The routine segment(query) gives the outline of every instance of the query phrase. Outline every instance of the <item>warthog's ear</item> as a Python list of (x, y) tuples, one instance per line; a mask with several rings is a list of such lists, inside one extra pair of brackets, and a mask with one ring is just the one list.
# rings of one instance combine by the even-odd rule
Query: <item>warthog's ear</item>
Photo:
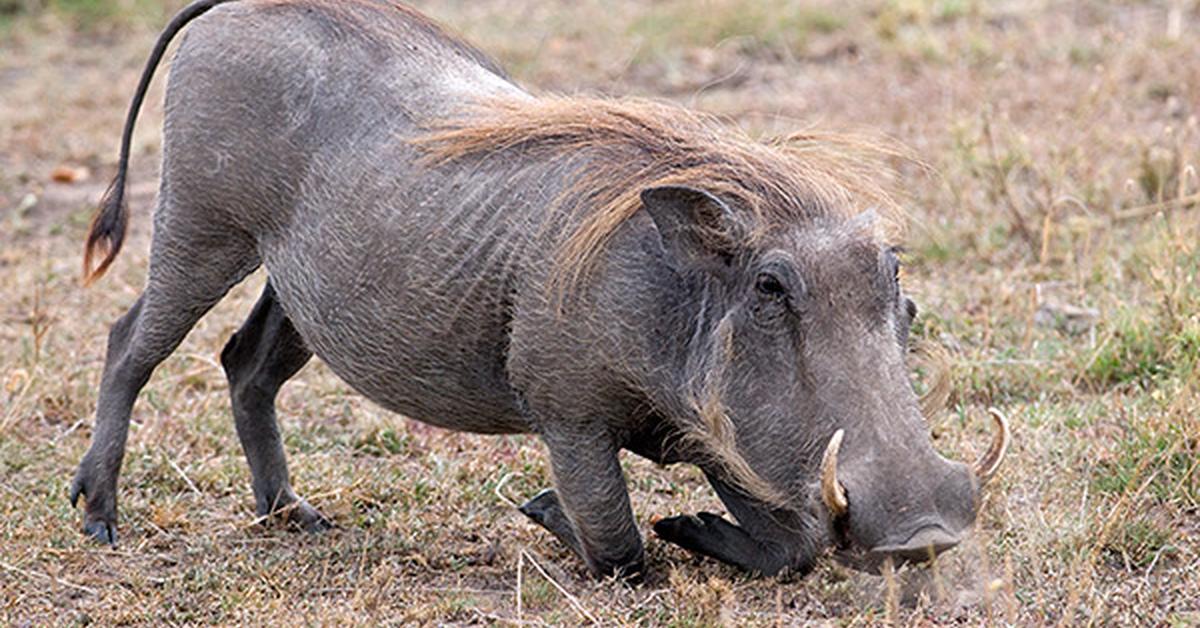
[(728, 206), (721, 200), (706, 191), (684, 186), (662, 186), (645, 189), (640, 195), (643, 205), (652, 218), (659, 232), (665, 251), (679, 263), (685, 265), (710, 265), (716, 261), (726, 265), (733, 256), (735, 239), (733, 233), (735, 223)]

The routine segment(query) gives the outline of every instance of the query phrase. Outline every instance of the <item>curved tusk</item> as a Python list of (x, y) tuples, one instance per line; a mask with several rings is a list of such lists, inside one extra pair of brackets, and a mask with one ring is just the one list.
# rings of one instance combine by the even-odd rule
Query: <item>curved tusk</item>
[(997, 432), (988, 451), (974, 464), (974, 471), (981, 485), (985, 484), (995, 474), (1002, 462), (1007, 450), (1011, 437), (1008, 420), (1000, 411), (993, 407), (988, 409), (996, 425)]
[(843, 488), (837, 477), (838, 454), (844, 435), (844, 429), (839, 429), (833, 435), (823, 455), (821, 463), (821, 494), (823, 502), (830, 511), (834, 518), (844, 515), (848, 510), (849, 505)]

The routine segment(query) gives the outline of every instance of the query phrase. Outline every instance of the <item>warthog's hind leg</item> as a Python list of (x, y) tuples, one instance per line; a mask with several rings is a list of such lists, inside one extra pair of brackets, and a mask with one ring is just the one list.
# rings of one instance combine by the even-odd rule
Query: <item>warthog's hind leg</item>
[(116, 543), (117, 500), (116, 487), (125, 448), (133, 403), (157, 366), (171, 354), (198, 320), (236, 284), (260, 264), (252, 244), (232, 230), (214, 238), (212, 230), (221, 227), (195, 217), (204, 214), (201, 208), (173, 206), (161, 196), (146, 287), (132, 308), (111, 328), (98, 398), (92, 442), (78, 468), (69, 494), (73, 506), (81, 495), (87, 497), (82, 531), (107, 545)]
[(91, 446), (79, 466), (72, 483), (69, 496), (73, 507), (81, 495), (87, 498), (82, 532), (102, 543), (116, 544), (116, 485), (123, 456), (132, 404), (148, 378), (152, 367), (128, 364), (129, 346), (142, 310), (145, 295), (141, 295), (134, 304), (109, 330), (107, 353)]
[(333, 525), (321, 513), (295, 494), (290, 484), (286, 459), (277, 423), (275, 401), (279, 388), (305, 365), (312, 356), (281, 307), (268, 280), (255, 307), (240, 329), (230, 339), (221, 354), (221, 362), (227, 374), (236, 429), (250, 468), (257, 512), (260, 516), (277, 515), (307, 531), (321, 531)]

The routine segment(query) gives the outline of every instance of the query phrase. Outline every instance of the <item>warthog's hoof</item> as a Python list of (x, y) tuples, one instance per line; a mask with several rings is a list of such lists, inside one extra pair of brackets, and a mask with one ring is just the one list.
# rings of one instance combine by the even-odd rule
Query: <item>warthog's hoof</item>
[(308, 533), (319, 533), (335, 528), (333, 522), (304, 500), (299, 499), (285, 509), (288, 524)]
[[(708, 527), (705, 520), (696, 515), (682, 515), (659, 519), (654, 522), (652, 527), (655, 534), (664, 540), (691, 550), (697, 545), (697, 540), (710, 534)], [(712, 517), (711, 513), (700, 513)]]
[(82, 529), (83, 533), (101, 543), (108, 545), (115, 545), (117, 541), (115, 498), (105, 498), (100, 491), (94, 488), (94, 483), (89, 481), (82, 465), (72, 483), (69, 498), (72, 508), (76, 507), (80, 496), (85, 497), (85, 511)]
[(552, 533), (557, 538), (580, 556), (584, 556), (583, 552), (555, 491), (551, 489), (545, 489), (519, 507), (520, 511), (533, 521)]
[(806, 573), (811, 567), (811, 558), (800, 560), (773, 543), (756, 541), (742, 528), (713, 513), (701, 512), (694, 515), (684, 515), (661, 519), (652, 524), (655, 534), (664, 540), (694, 553), (711, 557), (749, 572), (766, 576), (775, 576), (788, 567), (799, 573)]
[(548, 522), (560, 518), (565, 518), (556, 494), (553, 489), (544, 489), (525, 503), (518, 507), (520, 511), (536, 523), (545, 527), (549, 527)]
[(117, 541), (117, 536), (115, 524), (105, 521), (85, 521), (82, 531), (88, 536), (97, 541), (106, 545), (115, 546)]
[(259, 522), (262, 526), (281, 523), (308, 533), (319, 533), (336, 527), (333, 522), (305, 500), (294, 494), (290, 488), (276, 492), (283, 496), (276, 503), (271, 505), (266, 504), (260, 498), (256, 507)]

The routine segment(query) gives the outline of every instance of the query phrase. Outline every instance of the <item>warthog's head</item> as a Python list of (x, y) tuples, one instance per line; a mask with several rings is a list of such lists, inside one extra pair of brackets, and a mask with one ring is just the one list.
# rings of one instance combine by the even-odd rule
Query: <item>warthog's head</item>
[(901, 290), (896, 250), (880, 242), (871, 212), (853, 217), (835, 217), (832, 212), (800, 225), (755, 226), (754, 212), (730, 206), (716, 195), (689, 187), (665, 186), (644, 191), (641, 201), (659, 228), (666, 252), (681, 267), (698, 269), (696, 331), (688, 362), (699, 437), (723, 460), (728, 492), (739, 492), (758, 505), (733, 513), (752, 535), (787, 554), (793, 568), (810, 559), (818, 548), (833, 546), (854, 565), (872, 569), (889, 557), (898, 562), (927, 559), (957, 544), (975, 519), (979, 490), (1001, 461), (1008, 439), (1007, 425), (997, 412), (999, 433), (985, 457), (973, 466), (943, 458), (934, 450), (905, 362), (909, 330), (917, 309)]

